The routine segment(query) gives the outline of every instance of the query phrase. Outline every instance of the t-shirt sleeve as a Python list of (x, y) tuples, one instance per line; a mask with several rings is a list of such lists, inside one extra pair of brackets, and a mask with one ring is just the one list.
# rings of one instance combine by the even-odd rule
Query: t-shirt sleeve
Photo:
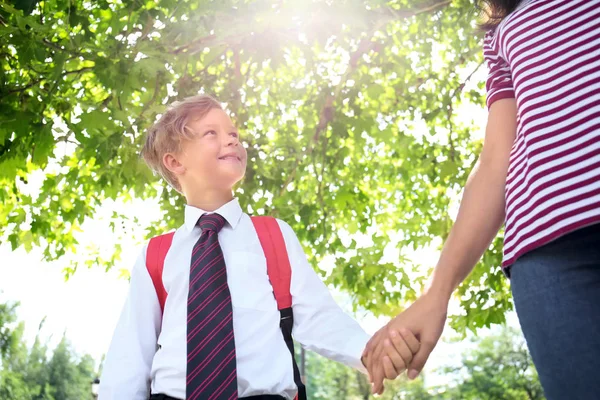
[(484, 39), (484, 58), (489, 70), (489, 74), (486, 81), (487, 103), (488, 109), (496, 101), (506, 98), (514, 98), (515, 94), (510, 67), (504, 58), (498, 53), (498, 42), (495, 36), (495, 30), (487, 32)]

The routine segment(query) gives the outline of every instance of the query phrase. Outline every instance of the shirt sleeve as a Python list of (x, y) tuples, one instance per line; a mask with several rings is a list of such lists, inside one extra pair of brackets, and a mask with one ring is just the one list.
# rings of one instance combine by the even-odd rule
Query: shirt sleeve
[(499, 42), (495, 33), (495, 29), (487, 32), (484, 39), (484, 58), (488, 68), (489, 72), (486, 83), (487, 99), (487, 107), (490, 108), (493, 103), (501, 99), (510, 98), (514, 98), (515, 94), (510, 66), (500, 54), (498, 50)]
[(326, 286), (321, 280), (308, 262), (305, 254), (294, 232), (286, 222), (278, 221), (284, 237), (292, 270), (291, 289), (294, 320), (293, 331), (294, 338), (304, 347), (325, 357), (366, 373), (361, 360), (362, 353), (370, 337), (355, 320), (345, 313), (334, 300)]
[(145, 265), (146, 248), (144, 248), (137, 260), (132, 270), (129, 290), (127, 298), (115, 330), (110, 346), (105, 359), (99, 389), (99, 400), (147, 400), (150, 392), (152, 362), (157, 349), (157, 340), (160, 330), (162, 316), (157, 296), (151, 279)]

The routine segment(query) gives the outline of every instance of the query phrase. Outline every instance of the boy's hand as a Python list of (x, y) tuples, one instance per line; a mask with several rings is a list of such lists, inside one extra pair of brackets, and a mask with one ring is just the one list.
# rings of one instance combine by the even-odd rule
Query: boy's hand
[(381, 376), (381, 388), (373, 388), (374, 393), (383, 393), (383, 378), (393, 380), (409, 367), (414, 355), (419, 351), (420, 343), (410, 331), (404, 328), (397, 330), (393, 329), (389, 331), (389, 335), (384, 331), (386, 326), (374, 335), (380, 339), (383, 347), (382, 353), (375, 356), (373, 352), (369, 353), (365, 350), (362, 360), (365, 366), (368, 370), (371, 382), (373, 382)]

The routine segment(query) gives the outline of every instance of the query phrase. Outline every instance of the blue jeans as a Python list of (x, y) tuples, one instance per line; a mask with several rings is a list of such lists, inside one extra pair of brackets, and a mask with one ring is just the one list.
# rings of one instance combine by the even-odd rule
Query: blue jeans
[(511, 285), (516, 309), (522, 330), (548, 400), (587, 400), (600, 399), (600, 223), (573, 232), (522, 256), (511, 268)]

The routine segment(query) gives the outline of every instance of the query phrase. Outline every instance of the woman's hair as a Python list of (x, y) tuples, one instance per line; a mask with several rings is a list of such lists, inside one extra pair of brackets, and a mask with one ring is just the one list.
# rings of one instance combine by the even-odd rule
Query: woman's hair
[(522, 0), (478, 0), (478, 7), (484, 20), (480, 25), (481, 28), (487, 30), (495, 28), (507, 16), (515, 10)]

